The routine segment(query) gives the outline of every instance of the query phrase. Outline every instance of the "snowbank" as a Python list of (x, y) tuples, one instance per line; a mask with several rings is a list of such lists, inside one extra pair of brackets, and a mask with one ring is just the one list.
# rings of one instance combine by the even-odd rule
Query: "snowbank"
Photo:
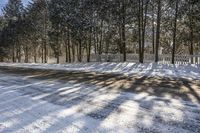
[(28, 64), (22, 63), (0, 63), (0, 66), (18, 67), (23, 68), (45, 69), (63, 70), (72, 71), (94, 72), (109, 73), (121, 74), (130, 75), (134, 74), (152, 76), (172, 77), (184, 78), (191, 79), (200, 79), (200, 66), (191, 64), (187, 65), (177, 65), (167, 64), (147, 63), (143, 64), (135, 63), (81, 63), (61, 64), (38, 64), (32, 63)]

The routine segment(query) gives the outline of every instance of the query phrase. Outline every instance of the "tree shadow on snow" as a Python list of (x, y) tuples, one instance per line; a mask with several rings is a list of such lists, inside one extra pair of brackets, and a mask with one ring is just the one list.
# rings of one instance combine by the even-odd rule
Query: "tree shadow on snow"
[[(200, 111), (194, 103), (200, 103), (200, 84), (196, 81), (192, 81), (182, 78), (171, 78), (154, 76), (150, 76), (154, 69), (149, 70), (146, 76), (142, 75), (132, 75), (126, 76), (118, 74), (85, 73), (75, 72), (69, 72), (50, 70), (19, 69), (0, 68), (5, 74), (18, 76), (20, 77), (19, 81), (9, 81), (11, 84), (4, 88), (6, 92), (10, 89), (18, 90), (22, 95), (18, 98), (22, 98), (27, 96), (58, 106), (58, 108), (53, 108), (49, 107), (49, 113), (48, 110), (48, 106), (44, 103), (39, 103), (34, 105), (26, 104), (21, 104), (20, 108), (25, 110), (14, 116), (9, 117), (9, 119), (14, 119), (19, 118), (17, 123), (2, 131), (13, 130), (18, 131), (21, 124), (26, 127), (40, 120), (46, 121), (51, 120), (47, 117), (56, 118), (56, 121), (52, 121), (52, 124), (48, 125), (42, 132), (54, 132), (63, 130), (73, 125), (75, 128), (79, 128), (77, 132), (91, 132), (101, 130), (107, 132), (116, 128), (116, 131), (120, 126), (129, 129), (133, 128), (140, 132), (172, 132), (181, 131), (200, 132)], [(64, 110), (75, 110), (76, 113), (81, 115), (74, 116), (75, 114), (59, 116), (59, 112), (63, 112), (60, 107)], [(34, 117), (25, 121), (22, 119), (31, 112)], [(180, 101), (179, 105), (175, 104), (170, 98), (181, 100)], [(106, 127), (105, 122), (112, 122), (115, 124), (110, 124), (110, 127)], [(46, 110), (48, 113), (39, 113), (42, 109)], [(127, 119), (122, 117), (127, 114)], [(113, 98), (106, 94), (112, 94)], [(172, 119), (178, 117), (180, 120)], [(5, 114), (3, 110), (0, 114)], [(119, 127), (112, 126), (114, 125), (119, 125)], [(162, 109), (167, 111), (163, 113)]]

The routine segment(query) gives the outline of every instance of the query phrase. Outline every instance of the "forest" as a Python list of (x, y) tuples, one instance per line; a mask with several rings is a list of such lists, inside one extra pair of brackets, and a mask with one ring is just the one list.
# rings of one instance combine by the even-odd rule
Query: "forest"
[(162, 54), (171, 54), (171, 63), (174, 64), (174, 59), (176, 55), (196, 55), (200, 54), (200, 1), (196, 0), (34, 0), (30, 1), (28, 5), (24, 6), (21, 0), (9, 0), (7, 4), (2, 9), (3, 14), (0, 17), (0, 62), (35, 62), (48, 63), (49, 58), (55, 58), (57, 63), (60, 63), (60, 58), (64, 56), (65, 62), (81, 62), (84, 56), (89, 63), (92, 54), (98, 55), (117, 54), (121, 54), (125, 62), (127, 58), (126, 56), (131, 53), (138, 54), (139, 58), (138, 62), (143, 63), (145, 54), (151, 54), (155, 55), (155, 62), (158, 62), (159, 56), (160, 55), (159, 51), (162, 47)]

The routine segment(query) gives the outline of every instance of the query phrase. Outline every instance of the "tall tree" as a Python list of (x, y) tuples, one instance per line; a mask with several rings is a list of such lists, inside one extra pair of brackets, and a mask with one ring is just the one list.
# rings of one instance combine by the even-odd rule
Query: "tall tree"
[[(22, 17), (23, 9), (23, 5), (21, 0), (9, 0), (8, 3), (3, 9), (4, 16), (10, 28), (9, 30), (10, 34), (15, 34), (14, 37), (15, 38), (10, 38), (12, 42), (13, 43), (10, 43), (12, 51), (12, 58), (13, 62), (17, 61), (15, 59), (15, 54), (16, 56), (18, 56), (18, 61), (20, 61), (21, 57), (21, 46), (17, 37), (18, 32), (17, 31), (17, 21), (21, 19)], [(15, 52), (15, 51), (16, 49), (17, 51), (16, 55)]]
[(174, 22), (173, 35), (173, 43), (172, 56), (172, 64), (176, 63), (175, 62), (175, 57), (176, 43), (176, 38), (177, 24), (178, 10), (178, 5), (179, 7), (178, 3), (179, 5), (179, 0), (176, 0), (175, 3), (175, 13)]
[(160, 37), (160, 31), (161, 17), (161, 0), (157, 0), (157, 20), (156, 35), (156, 43), (155, 58), (155, 62), (158, 62), (159, 60), (158, 53), (159, 55), (158, 51), (159, 51)]
[[(5, 55), (4, 59), (6, 59), (21, 62), (19, 61), (32, 62), (41, 62), (46, 63), (48, 58), (56, 57), (57, 62), (61, 62), (60, 57), (65, 55), (65, 62), (78, 61), (90, 61), (90, 56), (97, 53), (97, 57), (104, 57), (102, 55), (112, 55), (110, 57), (116, 58), (112, 54), (120, 54), (120, 60), (125, 62), (128, 58), (125, 56), (130, 53), (135, 53), (139, 54), (139, 62), (143, 64), (145, 57), (143, 56), (147, 53), (151, 53), (155, 54), (155, 61), (158, 61), (158, 54), (159, 47), (163, 49), (164, 54), (172, 53), (172, 63), (175, 54), (193, 54), (198, 53), (200, 43), (199, 34), (200, 26), (199, 21), (200, 17), (199, 12), (200, 3), (196, 0), (188, 1), (190, 0), (132, 0), (75, 0), (33, 0), (28, 4), (24, 10), (20, 0), (11, 0), (4, 9), (3, 21), (5, 20), (1, 29), (0, 46), (2, 50), (0, 51), (6, 51), (1, 55)], [(107, 61), (111, 61), (112, 58), (108, 58)], [(98, 61), (102, 61), (101, 58), (98, 58)]]

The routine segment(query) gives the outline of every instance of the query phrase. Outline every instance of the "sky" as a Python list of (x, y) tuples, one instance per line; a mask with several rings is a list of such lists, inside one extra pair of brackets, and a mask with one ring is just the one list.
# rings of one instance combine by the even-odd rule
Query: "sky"
[[(9, 0), (0, 0), (0, 15), (2, 15), (2, 7), (4, 7), (8, 1)], [(28, 2), (29, 1), (31, 0), (22, 0), (22, 1), (25, 6)]]

